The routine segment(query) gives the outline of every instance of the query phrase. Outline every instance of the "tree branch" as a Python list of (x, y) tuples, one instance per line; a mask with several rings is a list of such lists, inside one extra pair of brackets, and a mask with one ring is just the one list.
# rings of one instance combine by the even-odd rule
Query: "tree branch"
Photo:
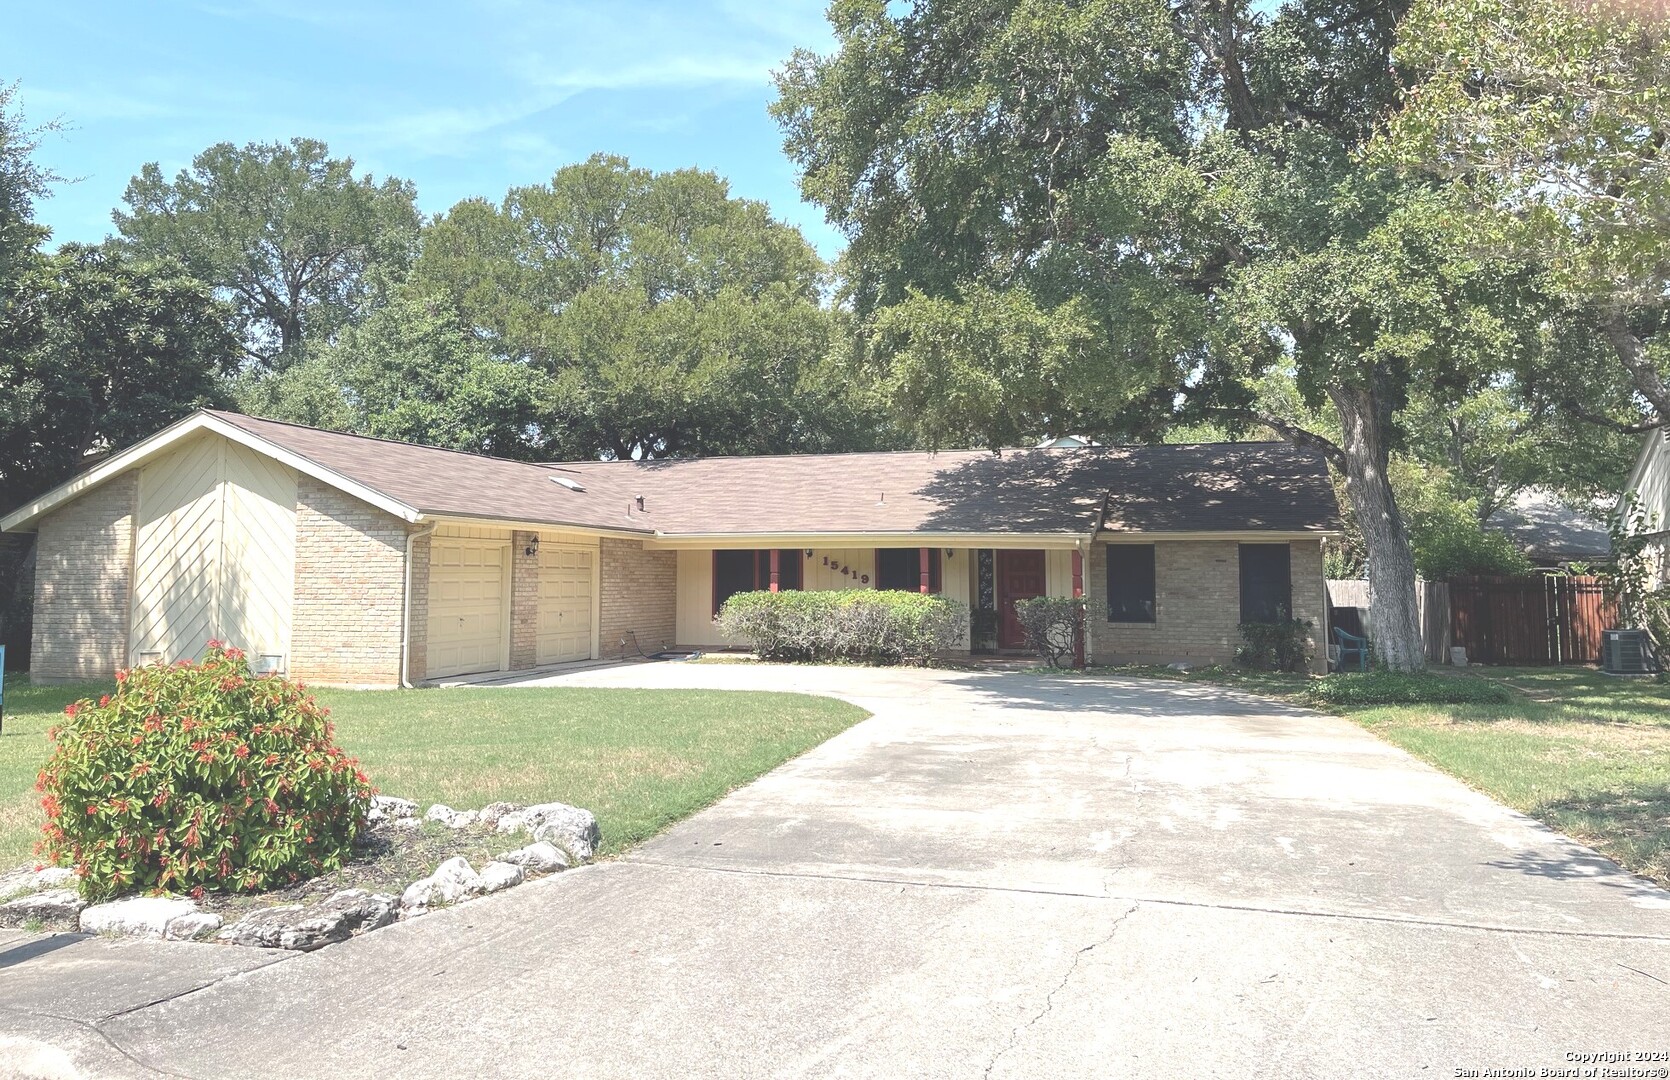
[(1628, 423), (1614, 419), (1586, 408), (1573, 399), (1567, 398), (1558, 402), (1558, 407), (1571, 417), (1582, 422), (1601, 427), (1624, 434), (1642, 434), (1663, 426), (1667, 420), (1662, 414), (1649, 420), (1633, 423)]
[(1215, 407), (1207, 410), (1213, 414), (1250, 421), (1271, 428), (1287, 440), (1297, 445), (1319, 450), (1329, 462), (1339, 468), (1344, 468), (1345, 454), (1340, 446), (1327, 438), (1309, 431), (1291, 422), (1258, 410), (1222, 407)]

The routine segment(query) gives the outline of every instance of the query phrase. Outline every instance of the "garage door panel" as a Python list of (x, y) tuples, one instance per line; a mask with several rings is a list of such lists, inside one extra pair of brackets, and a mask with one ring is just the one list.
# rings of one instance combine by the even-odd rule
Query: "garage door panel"
[(595, 552), (584, 548), (567, 548), (545, 545), (540, 548), (537, 612), (536, 662), (540, 664), (560, 663), (589, 659), (593, 654), (593, 572)]
[(461, 539), (436, 541), (432, 544), (427, 645), (427, 676), (433, 678), (500, 670), (507, 622), (504, 614), (506, 545), (498, 543)]

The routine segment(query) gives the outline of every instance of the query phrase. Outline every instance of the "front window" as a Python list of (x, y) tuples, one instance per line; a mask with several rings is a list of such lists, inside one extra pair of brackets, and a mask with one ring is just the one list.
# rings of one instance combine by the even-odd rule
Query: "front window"
[(1108, 618), (1109, 623), (1156, 623), (1156, 550), (1154, 544), (1109, 544), (1107, 548), (1107, 596)]
[[(882, 548), (876, 550), (876, 588), (884, 590), (920, 591), (921, 583), (921, 548)], [(941, 549), (933, 548), (929, 550), (929, 592), (938, 594), (941, 590)]]
[[(771, 549), (731, 549), (713, 551), (713, 612), (715, 616), (728, 598), (740, 592), (768, 590), (771, 583)], [(778, 590), (800, 590), (803, 583), (803, 552), (797, 549), (779, 549), (778, 554)]]
[(1291, 580), (1291, 550), (1288, 544), (1239, 544), (1240, 594), (1240, 621), (1250, 623), (1273, 623), (1292, 615)]

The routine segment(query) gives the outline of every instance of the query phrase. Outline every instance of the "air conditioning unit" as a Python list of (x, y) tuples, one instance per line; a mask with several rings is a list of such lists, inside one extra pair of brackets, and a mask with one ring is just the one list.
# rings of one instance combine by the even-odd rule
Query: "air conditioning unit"
[(1604, 673), (1618, 675), (1642, 675), (1659, 671), (1659, 666), (1651, 635), (1644, 629), (1620, 629), (1603, 631), (1602, 665)]

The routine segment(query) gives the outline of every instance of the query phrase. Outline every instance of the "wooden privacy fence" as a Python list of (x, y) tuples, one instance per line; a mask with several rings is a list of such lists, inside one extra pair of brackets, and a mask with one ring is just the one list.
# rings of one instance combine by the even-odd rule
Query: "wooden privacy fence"
[(1562, 664), (1599, 663), (1601, 656), (1602, 631), (1616, 624), (1616, 606), (1608, 601), (1599, 579), (1586, 576), (1547, 576), (1525, 577), (1456, 577), (1449, 582), (1452, 644), (1466, 648), (1469, 661), (1490, 664)]

